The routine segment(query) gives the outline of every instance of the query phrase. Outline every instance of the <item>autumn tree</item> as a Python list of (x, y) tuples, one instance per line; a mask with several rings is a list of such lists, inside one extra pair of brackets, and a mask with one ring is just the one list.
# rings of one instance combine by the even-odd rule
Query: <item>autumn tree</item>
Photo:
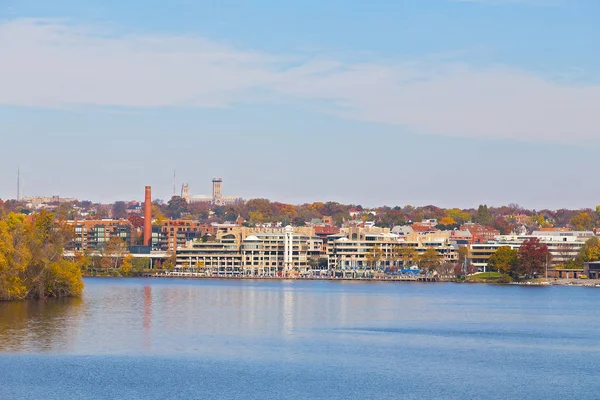
[(121, 238), (113, 236), (109, 240), (102, 250), (102, 260), (101, 265), (106, 271), (108, 274), (109, 269), (117, 269), (121, 261), (124, 257), (127, 251), (127, 246), (124, 240)]
[(79, 266), (73, 261), (66, 260), (63, 255), (64, 245), (73, 236), (70, 228), (63, 224), (54, 222), (54, 214), (43, 211), (26, 218), (22, 215), (10, 213), (0, 223), (0, 300), (70, 296), (77, 296), (81, 294), (83, 287), (83, 283)]
[(381, 246), (377, 245), (371, 248), (366, 255), (366, 261), (369, 266), (373, 269), (378, 269), (379, 264), (381, 261), (384, 255)]
[(463, 211), (457, 208), (452, 208), (454, 209), (449, 209), (445, 211), (445, 216), (454, 220), (455, 222), (459, 224), (463, 224), (472, 220), (472, 216), (469, 212)]
[(587, 240), (580, 250), (579, 254), (577, 258), (577, 261), (580, 266), (587, 262), (600, 261), (600, 240), (596, 237), (592, 237)]
[(441, 277), (447, 278), (451, 278), (455, 276), (455, 268), (456, 264), (448, 262), (441, 262), (436, 268), (436, 270)]
[(581, 231), (590, 230), (593, 226), (593, 222), (592, 217), (589, 213), (584, 211), (577, 214), (572, 217), (570, 222), (574, 229)]
[(525, 273), (532, 276), (543, 271), (547, 262), (549, 262), (551, 256), (548, 249), (547, 245), (540, 242), (539, 238), (534, 237), (524, 241), (521, 245), (518, 252), (518, 267), (517, 271), (520, 273)]
[(160, 206), (156, 204), (152, 204), (152, 215), (154, 220), (153, 223), (155, 225), (160, 225), (166, 218)]
[(167, 254), (167, 257), (161, 266), (163, 270), (172, 271), (176, 266), (176, 254), (175, 252), (171, 252)]
[(132, 254), (129, 254), (124, 257), (122, 262), (121, 265), (121, 270), (122, 274), (126, 276), (130, 274), (133, 268), (134, 258)]
[(463, 265), (465, 264), (467, 260), (469, 255), (469, 251), (468, 247), (459, 245), (458, 248), (458, 264), (462, 266)]
[(419, 264), (421, 269), (425, 269), (430, 271), (435, 270), (440, 263), (441, 259), (440, 255), (434, 247), (429, 247), (424, 253), (419, 256)]
[(453, 225), (457, 224), (454, 218), (446, 216), (447, 217), (442, 218), (439, 222), (440, 225)]
[(169, 201), (167, 205), (166, 212), (167, 217), (174, 219), (178, 219), (184, 214), (188, 212), (188, 204), (186, 200), (179, 196), (173, 196)]
[(413, 246), (399, 246), (394, 252), (394, 257), (401, 261), (404, 269), (410, 267), (412, 263), (418, 262), (418, 254), (416, 250)]
[(112, 217), (115, 219), (123, 219), (127, 217), (127, 206), (125, 202), (121, 201), (118, 201), (113, 204), (112, 209)]
[(489, 258), (488, 262), (488, 266), (491, 270), (495, 270), (502, 273), (506, 274), (510, 274), (516, 271), (518, 266), (519, 258), (519, 252), (509, 246), (503, 246), (498, 248), (496, 252)]

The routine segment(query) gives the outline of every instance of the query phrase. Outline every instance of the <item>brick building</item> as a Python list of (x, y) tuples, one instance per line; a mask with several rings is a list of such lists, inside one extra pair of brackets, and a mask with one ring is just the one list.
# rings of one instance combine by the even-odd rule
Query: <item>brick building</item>
[(73, 227), (75, 236), (72, 242), (67, 247), (73, 250), (83, 251), (84, 250), (101, 250), (108, 242), (113, 237), (121, 238), (126, 243), (128, 247), (132, 245), (135, 237), (133, 225), (129, 220), (125, 219), (114, 220), (110, 219), (103, 219), (101, 220), (92, 220), (70, 221), (67, 223)]

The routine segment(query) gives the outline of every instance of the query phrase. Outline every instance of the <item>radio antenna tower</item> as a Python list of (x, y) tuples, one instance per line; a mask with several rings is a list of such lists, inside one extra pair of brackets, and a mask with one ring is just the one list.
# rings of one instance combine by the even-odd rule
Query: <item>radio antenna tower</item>
[(17, 201), (20, 201), (20, 167), (18, 164), (17, 179), (17, 198), (16, 196)]
[(173, 177), (173, 196), (176, 196), (176, 171), (174, 168)]

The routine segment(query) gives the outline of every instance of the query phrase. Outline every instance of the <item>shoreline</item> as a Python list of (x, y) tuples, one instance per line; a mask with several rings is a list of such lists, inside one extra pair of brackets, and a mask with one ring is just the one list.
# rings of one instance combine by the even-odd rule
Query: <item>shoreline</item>
[(397, 283), (441, 283), (474, 284), (496, 285), (503, 286), (533, 286), (537, 287), (560, 286), (587, 287), (596, 287), (600, 288), (600, 279), (591, 280), (589, 279), (568, 279), (546, 280), (515, 282), (508, 283), (488, 282), (468, 282), (451, 279), (419, 278), (343, 278), (321, 277), (242, 277), (210, 276), (171, 275), (152, 274), (137, 276), (121, 276), (99, 275), (83, 275), (83, 278), (110, 278), (121, 279), (144, 278), (161, 278), (174, 279), (172, 278), (199, 280), (231, 280), (242, 281), (246, 280), (253, 281), (318, 281), (341, 282), (374, 282)]
[(100, 275), (82, 275), (83, 278), (111, 278), (120, 279), (143, 278), (164, 278), (171, 279), (176, 278), (183, 279), (206, 280), (237, 280), (241, 281), (246, 280), (284, 281), (330, 281), (334, 282), (339, 281), (376, 282), (429, 283), (437, 283), (452, 282), (429, 277), (427, 278), (409, 278), (395, 279), (391, 278), (387, 279), (375, 278), (343, 278), (321, 277), (262, 277), (258, 276), (238, 277), (216, 276), (201, 276), (179, 275), (148, 274), (137, 276), (122, 276)]

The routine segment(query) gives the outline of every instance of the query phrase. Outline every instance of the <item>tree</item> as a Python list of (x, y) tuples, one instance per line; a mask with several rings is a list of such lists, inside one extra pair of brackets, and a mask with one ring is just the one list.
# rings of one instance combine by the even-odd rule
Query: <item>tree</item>
[(124, 240), (118, 237), (112, 236), (102, 250), (102, 260), (101, 265), (106, 271), (108, 274), (109, 269), (117, 269), (122, 258), (123, 259), (127, 250), (127, 246)]
[(550, 259), (550, 254), (548, 248), (545, 244), (541, 243), (539, 239), (534, 237), (526, 240), (520, 246), (518, 253), (518, 267), (517, 272), (528, 274), (532, 276), (543, 271), (546, 264)]
[(430, 246), (424, 253), (419, 256), (419, 264), (422, 269), (426, 269), (432, 271), (436, 269), (440, 263), (440, 256), (436, 249)]
[(383, 257), (383, 251), (381, 247), (382, 246), (376, 245), (371, 248), (366, 255), (366, 261), (369, 266), (373, 269), (378, 269), (378, 266)]
[(26, 218), (22, 215), (10, 213), (0, 221), (0, 300), (9, 300), (31, 298), (41, 298), (67, 296), (77, 296), (81, 294), (83, 287), (80, 268), (75, 261), (66, 260), (63, 255), (64, 245), (72, 236), (72, 230), (65, 225), (54, 221), (54, 214), (43, 211)]
[(494, 220), (493, 216), (491, 214), (488, 209), (488, 205), (480, 205), (478, 209), (476, 218), (476, 222), (482, 225), (489, 226), (493, 224)]
[(162, 264), (162, 269), (169, 271), (172, 271), (176, 266), (176, 252), (172, 252), (167, 254), (167, 258), (165, 260)]
[(443, 217), (439, 222), (440, 225), (455, 225), (456, 223), (456, 221), (451, 217)]
[(169, 218), (176, 219), (180, 218), (182, 214), (187, 213), (188, 211), (188, 204), (186, 200), (179, 196), (173, 196), (169, 201), (167, 205), (166, 214)]
[(587, 262), (600, 261), (600, 240), (596, 237), (592, 237), (587, 240), (580, 250), (579, 254), (577, 258), (578, 264), (581, 265)]
[(453, 208), (455, 209), (449, 209), (445, 211), (445, 215), (448, 217), (453, 219), (456, 223), (463, 224), (472, 220), (472, 216), (469, 212), (463, 211), (457, 208)]
[(575, 230), (583, 231), (592, 229), (592, 219), (591, 215), (587, 212), (580, 212), (572, 217), (570, 221)]
[(460, 246), (459, 244), (458, 249), (458, 264), (462, 266), (463, 265), (464, 265), (468, 258), (469, 253), (469, 249), (465, 246)]
[(123, 258), (123, 260), (121, 266), (121, 270), (124, 276), (125, 274), (126, 276), (130, 274), (133, 268), (134, 259), (133, 255), (129, 254)]
[(416, 249), (412, 246), (400, 246), (397, 250), (396, 255), (401, 262), (402, 260), (402, 265), (405, 270), (412, 265), (409, 264), (417, 262), (418, 256)]
[(124, 201), (118, 201), (113, 204), (112, 209), (112, 217), (115, 219), (123, 219), (127, 217), (127, 207)]
[(489, 258), (488, 263), (488, 268), (506, 274), (510, 274), (514, 273), (517, 269), (519, 260), (519, 252), (516, 250), (508, 246), (503, 246), (498, 248), (496, 252)]
[(154, 225), (161, 225), (164, 220), (166, 220), (166, 218), (164, 214), (159, 206), (153, 203), (152, 208), (152, 214), (154, 221)]
[(455, 276), (455, 268), (456, 264), (447, 262), (442, 262), (444, 263), (440, 263), (436, 269), (439, 275), (444, 278), (451, 278)]
[(56, 219), (57, 218), (61, 220), (71, 220), (75, 218), (75, 208), (74, 210), (73, 204), (67, 203), (60, 203), (56, 209), (55, 212)]

